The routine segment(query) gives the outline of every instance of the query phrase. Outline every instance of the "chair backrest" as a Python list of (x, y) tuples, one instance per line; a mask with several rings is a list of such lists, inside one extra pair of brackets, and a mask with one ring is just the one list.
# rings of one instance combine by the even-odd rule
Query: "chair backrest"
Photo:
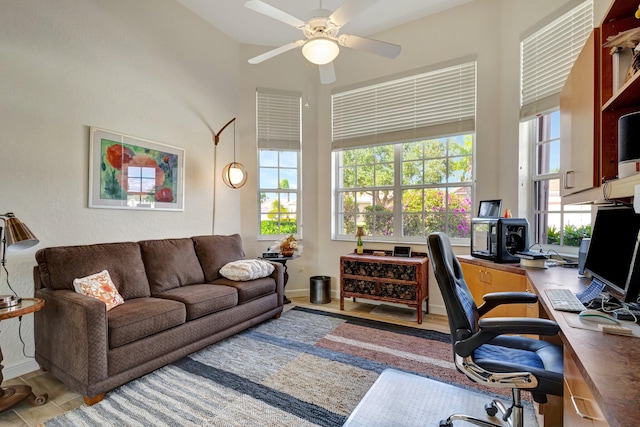
[(479, 316), (477, 307), (465, 281), (461, 266), (452, 249), (450, 241), (446, 234), (439, 232), (433, 232), (428, 237), (429, 258), (433, 267), (433, 271), (445, 303), (453, 343), (470, 336), (478, 330), (477, 324)]

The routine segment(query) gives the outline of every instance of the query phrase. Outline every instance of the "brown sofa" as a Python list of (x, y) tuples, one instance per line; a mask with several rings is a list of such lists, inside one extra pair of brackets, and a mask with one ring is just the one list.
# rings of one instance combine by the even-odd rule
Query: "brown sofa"
[[(35, 297), (45, 299), (45, 306), (35, 314), (35, 360), (72, 389), (83, 395), (88, 405), (100, 401), (106, 392), (211, 344), (270, 318), (279, 317), (283, 309), (284, 283), (282, 264), (274, 263), (275, 270), (269, 277), (239, 282), (229, 280), (219, 275), (220, 269), (228, 262), (245, 258), (240, 235), (213, 236), (45, 248), (36, 253), (37, 265), (34, 269)], [(74, 292), (73, 280), (107, 269), (125, 303), (107, 311), (103, 301)]]

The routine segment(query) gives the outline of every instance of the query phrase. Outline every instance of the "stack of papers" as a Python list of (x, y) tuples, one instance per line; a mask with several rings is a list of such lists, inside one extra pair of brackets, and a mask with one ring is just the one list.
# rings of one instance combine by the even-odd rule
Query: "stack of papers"
[(533, 251), (520, 251), (522, 252), (518, 252), (514, 255), (522, 259), (536, 260), (541, 259), (546, 259), (550, 258), (548, 253)]
[(515, 255), (520, 258), (520, 265), (524, 267), (543, 268), (547, 268), (546, 262), (549, 257), (549, 254), (541, 252), (533, 251), (523, 251), (521, 252), (517, 252)]

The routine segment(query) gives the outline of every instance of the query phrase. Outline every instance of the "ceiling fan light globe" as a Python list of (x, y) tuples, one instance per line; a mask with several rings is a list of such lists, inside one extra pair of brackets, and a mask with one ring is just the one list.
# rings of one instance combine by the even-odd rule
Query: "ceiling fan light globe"
[(319, 65), (323, 65), (331, 62), (339, 55), (339, 47), (337, 43), (330, 39), (322, 37), (317, 37), (307, 41), (302, 48), (303, 56), (310, 62)]

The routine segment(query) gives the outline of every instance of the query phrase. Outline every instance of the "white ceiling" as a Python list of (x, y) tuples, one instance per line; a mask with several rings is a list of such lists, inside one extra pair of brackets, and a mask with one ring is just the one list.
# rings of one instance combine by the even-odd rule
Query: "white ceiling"
[[(301, 38), (301, 31), (282, 22), (262, 15), (243, 6), (246, 0), (177, 0), (182, 4), (197, 14), (238, 43), (242, 43), (277, 47)], [(373, 5), (355, 18), (341, 29), (340, 33), (364, 36), (368, 36), (393, 27), (467, 3), (474, 0), (372, 0)], [(332, 11), (340, 6), (345, 0), (263, 0), (267, 3), (304, 21), (312, 16), (311, 12), (321, 7)]]

